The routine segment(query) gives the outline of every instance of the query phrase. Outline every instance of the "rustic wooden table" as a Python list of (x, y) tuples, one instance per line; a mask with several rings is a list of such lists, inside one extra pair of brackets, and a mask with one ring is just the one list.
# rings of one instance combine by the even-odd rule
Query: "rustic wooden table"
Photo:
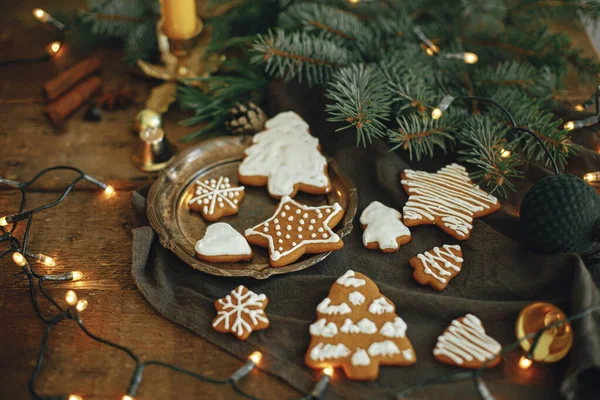
[[(154, 359), (168, 362), (215, 377), (225, 378), (242, 365), (242, 361), (187, 330), (171, 323), (159, 315), (137, 291), (130, 273), (133, 212), (130, 205), (131, 189), (147, 185), (154, 178), (137, 170), (131, 164), (131, 154), (138, 138), (129, 130), (135, 114), (140, 110), (149, 91), (157, 83), (132, 76), (126, 68), (119, 51), (94, 52), (103, 59), (102, 77), (104, 88), (109, 89), (124, 85), (137, 90), (137, 104), (123, 111), (104, 112), (102, 122), (85, 122), (81, 109), (60, 129), (53, 128), (43, 113), (42, 84), (82, 57), (67, 47), (53, 60), (39, 63), (0, 67), (0, 176), (18, 180), (28, 180), (42, 168), (60, 164), (73, 165), (114, 186), (117, 194), (109, 199), (85, 183), (78, 187), (63, 204), (36, 215), (31, 234), (31, 250), (55, 257), (58, 264), (53, 268), (34, 267), (45, 273), (81, 270), (85, 276), (80, 282), (51, 285), (48, 292), (62, 300), (66, 289), (73, 288), (90, 302), (82, 317), (90, 330), (103, 337), (129, 346), (144, 360)], [(120, 399), (127, 387), (134, 365), (126, 355), (91, 340), (78, 330), (71, 320), (60, 324), (51, 334), (48, 352), (36, 388), (39, 393), (50, 395), (77, 393), (85, 399)], [(8, 257), (0, 262), (0, 399), (28, 399), (27, 383), (37, 356), (44, 326), (35, 316), (29, 299), (27, 279)], [(50, 10), (65, 6), (64, 1), (26, 1), (13, 2), (0, 13), (0, 47), (3, 60), (40, 54), (47, 43), (50, 30), (33, 19), (31, 12), (35, 6)], [(165, 369), (148, 368), (138, 394), (139, 398), (154, 399), (212, 398), (219, 399), (240, 398), (230, 388), (205, 384)], [(247, 391), (263, 398), (277, 399), (298, 397), (299, 393), (275, 377), (255, 371), (241, 383)], [(30, 206), (42, 205), (57, 197), (70, 179), (68, 174), (60, 173), (39, 182), (28, 196)], [(176, 123), (186, 114), (174, 111), (165, 119), (165, 130), (174, 143), (191, 129), (181, 129)], [(10, 214), (18, 205), (19, 195), (3, 186), (0, 190), (0, 215)], [(42, 302), (44, 311), (51, 310), (47, 303)]]

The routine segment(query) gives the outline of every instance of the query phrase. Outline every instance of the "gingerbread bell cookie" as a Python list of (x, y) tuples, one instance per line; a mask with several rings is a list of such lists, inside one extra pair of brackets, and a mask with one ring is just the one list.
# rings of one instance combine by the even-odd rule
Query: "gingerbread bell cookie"
[(383, 252), (394, 252), (399, 250), (401, 245), (408, 243), (411, 239), (411, 235), (409, 230), (402, 221), (402, 216), (400, 212), (392, 208), (388, 207), (377, 201), (373, 201), (362, 213), (360, 217), (360, 223), (363, 230), (363, 244), (366, 248), (374, 250), (380, 249)]
[(238, 169), (238, 178), (241, 183), (252, 186), (266, 186), (270, 195), (275, 198), (286, 196), (294, 197), (299, 190), (305, 192), (313, 194), (328, 194), (331, 190), (331, 183), (327, 171), (327, 160), (321, 153), (318, 139), (309, 134), (309, 125), (296, 113), (290, 111), (283, 112), (268, 120), (265, 125), (266, 129), (253, 137), (253, 143), (245, 152), (245, 157)]
[(244, 286), (240, 285), (229, 294), (223, 298), (217, 300), (214, 304), (217, 311), (217, 315), (213, 321), (212, 325), (215, 331), (220, 332), (230, 332), (236, 335), (239, 340), (246, 340), (253, 331), (265, 329), (269, 327), (269, 321), (264, 311), (268, 303), (267, 297), (263, 294), (258, 294), (248, 289)]
[(482, 367), (486, 363), (486, 368), (491, 368), (496, 366), (501, 360), (500, 354), (502, 347), (497, 341), (487, 335), (482, 323), (477, 317), (471, 314), (465, 316), (452, 321), (450, 325), (438, 339), (437, 343), (433, 352), (434, 357), (439, 361), (448, 364), (471, 369), (477, 369)]
[(285, 266), (295, 261), (306, 253), (317, 253), (336, 250), (343, 247), (343, 243), (339, 236), (331, 230), (340, 222), (343, 216), (343, 211), (339, 203), (317, 207), (303, 205), (293, 200), (288, 196), (284, 196), (272, 217), (245, 231), (245, 236), (249, 243), (268, 248), (270, 257), (270, 264), (275, 267)]
[(194, 193), (188, 204), (190, 210), (200, 212), (205, 220), (212, 222), (216, 221), (222, 217), (236, 214), (238, 211), (239, 203), (243, 200), (245, 192), (243, 186), (232, 186), (228, 177), (221, 176), (217, 179), (195, 180)]
[(472, 228), (473, 219), (491, 214), (501, 207), (497, 199), (493, 196), (483, 191), (471, 181), (465, 168), (457, 164), (451, 164), (434, 173), (420, 171), (406, 170), (402, 173), (402, 185), (410, 197), (403, 209), (404, 222), (408, 227), (426, 224), (435, 224), (451, 236), (458, 240), (465, 240), (469, 238)]
[(376, 284), (363, 274), (348, 270), (345, 274), (338, 278), (331, 288), (328, 296), (317, 307), (317, 321), (310, 326), (311, 341), (305, 357), (305, 363), (312, 368), (323, 368), (327, 366), (342, 367), (347, 377), (354, 380), (377, 380), (380, 365), (397, 365), (404, 366), (416, 363), (416, 356), (411, 343), (406, 335), (407, 325), (396, 313), (394, 304), (381, 294)]
[(195, 246), (195, 250), (197, 257), (203, 260), (211, 262), (229, 262), (246, 261), (252, 258), (252, 251), (247, 241), (243, 236), (227, 223), (220, 222), (211, 225), (207, 227), (204, 237), (197, 242)]
[(441, 247), (435, 247), (431, 250), (417, 255), (409, 260), (410, 265), (414, 270), (413, 276), (416, 281), (422, 285), (428, 285), (437, 291), (443, 291), (448, 285), (451, 280), (461, 272), (463, 260), (462, 255), (462, 248), (458, 245), (444, 245)]

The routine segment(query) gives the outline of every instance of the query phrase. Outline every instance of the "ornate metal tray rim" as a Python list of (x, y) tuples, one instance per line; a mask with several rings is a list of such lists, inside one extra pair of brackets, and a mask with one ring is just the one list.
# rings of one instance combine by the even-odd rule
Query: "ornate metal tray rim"
[[(162, 170), (150, 189), (146, 201), (146, 212), (151, 227), (157, 233), (161, 245), (172, 252), (194, 269), (213, 275), (228, 277), (252, 277), (256, 279), (265, 279), (273, 275), (284, 274), (299, 271), (314, 265), (326, 258), (331, 252), (318, 253), (306, 256), (295, 262), (283, 267), (277, 267), (267, 266), (260, 271), (251, 269), (239, 270), (228, 270), (220, 267), (215, 263), (210, 263), (200, 260), (177, 244), (166, 225), (163, 217), (158, 211), (159, 192), (171, 186), (171, 177), (177, 170), (180, 164), (187, 162), (195, 152), (211, 143), (226, 140), (243, 149), (251, 144), (251, 136), (239, 136), (241, 137), (216, 138), (205, 140), (197, 145), (184, 150), (175, 157), (168, 167)], [(347, 189), (347, 205), (344, 210), (344, 215), (341, 222), (334, 231), (342, 238), (349, 234), (353, 228), (353, 220), (357, 212), (358, 200), (358, 193), (353, 183), (343, 172), (334, 159), (327, 157), (329, 171), (337, 175)], [(220, 164), (239, 160), (240, 156), (221, 159)], [(197, 171), (195, 177), (205, 169), (211, 167), (218, 163), (212, 163)], [(176, 195), (177, 200), (182, 195), (181, 191)], [(169, 207), (176, 207), (176, 204), (170, 204)], [(265, 191), (265, 196), (269, 195)]]

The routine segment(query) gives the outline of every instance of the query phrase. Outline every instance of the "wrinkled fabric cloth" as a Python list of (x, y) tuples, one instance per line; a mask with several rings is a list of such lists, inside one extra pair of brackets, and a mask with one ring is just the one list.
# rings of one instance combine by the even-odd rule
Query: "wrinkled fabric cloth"
[[(216, 277), (194, 270), (161, 245), (153, 231), (145, 222), (145, 190), (133, 194), (133, 205), (140, 218), (140, 227), (134, 230), (132, 274), (139, 289), (155, 309), (168, 319), (189, 329), (242, 359), (258, 348), (264, 356), (261, 368), (281, 378), (303, 393), (310, 393), (321, 373), (305, 367), (304, 358), (310, 339), (308, 326), (316, 320), (316, 306), (327, 296), (334, 281), (348, 269), (364, 273), (376, 283), (383, 294), (396, 304), (396, 313), (408, 324), (407, 335), (416, 350), (417, 363), (409, 367), (381, 366), (378, 380), (371, 382), (348, 381), (340, 369), (329, 386), (327, 398), (375, 399), (394, 398), (396, 393), (430, 379), (466, 370), (436, 362), (432, 354), (437, 338), (452, 320), (471, 312), (481, 319), (488, 333), (504, 346), (515, 342), (515, 322), (521, 308), (535, 301), (546, 301), (557, 305), (568, 314), (575, 314), (590, 306), (600, 304), (600, 294), (588, 269), (580, 256), (573, 254), (543, 256), (532, 253), (519, 244), (518, 205), (529, 187), (549, 171), (532, 164), (524, 165), (525, 179), (517, 182), (517, 191), (503, 202), (503, 208), (490, 216), (475, 220), (470, 240), (458, 242), (434, 226), (411, 227), (412, 240), (397, 252), (386, 254), (364, 248), (358, 219), (363, 209), (374, 199), (401, 211), (407, 196), (400, 183), (400, 172), (407, 168), (435, 171), (453, 160), (443, 157), (409, 164), (407, 154), (391, 152), (383, 142), (376, 142), (364, 148), (356, 147), (355, 138), (348, 135), (334, 134), (321, 115), (279, 89), (279, 94), (271, 97), (275, 111), (291, 109), (300, 113), (311, 125), (312, 134), (321, 137), (324, 150), (334, 157), (358, 189), (359, 205), (352, 233), (344, 238), (344, 247), (313, 267), (291, 274), (273, 276), (266, 280)], [(518, 370), (517, 363), (522, 351), (507, 353), (500, 365), (484, 374), (486, 384), (496, 399), (561, 399), (600, 398), (600, 312), (573, 323), (574, 344), (569, 357), (556, 364), (535, 364), (527, 371)], [(265, 293), (270, 301), (266, 311), (272, 325), (266, 330), (254, 332), (247, 341), (241, 342), (232, 335), (215, 332), (210, 325), (215, 315), (213, 302), (241, 284), (258, 293)], [(444, 244), (460, 244), (463, 249), (464, 267), (443, 292), (438, 293), (415, 282), (408, 260), (417, 254)], [(477, 399), (477, 393), (471, 380), (418, 389), (408, 398), (429, 399)], [(598, 159), (591, 153), (586, 161), (584, 154), (572, 164), (574, 169), (595, 166), (600, 170)], [(593, 273), (596, 269), (593, 258), (588, 265)], [(310, 106), (319, 109), (319, 102)]]

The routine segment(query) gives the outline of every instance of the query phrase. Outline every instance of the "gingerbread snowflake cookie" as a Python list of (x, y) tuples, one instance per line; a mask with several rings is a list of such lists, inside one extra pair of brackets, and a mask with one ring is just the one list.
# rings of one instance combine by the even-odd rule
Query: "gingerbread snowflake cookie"
[(395, 306), (391, 301), (381, 294), (376, 284), (363, 274), (348, 270), (345, 274), (338, 278), (331, 288), (328, 296), (317, 307), (317, 321), (310, 326), (311, 341), (305, 357), (305, 363), (312, 368), (322, 368), (326, 366), (342, 367), (347, 377), (354, 380), (377, 380), (380, 365), (397, 365), (404, 366), (416, 363), (416, 356), (412, 345), (406, 334), (407, 326), (404, 320), (396, 314)]
[(212, 325), (215, 331), (220, 332), (230, 332), (236, 335), (239, 340), (246, 340), (253, 331), (265, 329), (269, 327), (269, 321), (264, 311), (268, 303), (267, 297), (263, 294), (258, 294), (248, 289), (244, 286), (240, 285), (229, 294), (223, 298), (217, 300), (214, 304), (217, 311), (217, 315), (213, 321)]
[(327, 160), (321, 153), (318, 139), (309, 134), (309, 125), (296, 113), (289, 111), (278, 114), (267, 121), (265, 125), (266, 129), (253, 137), (253, 143), (245, 152), (245, 157), (238, 169), (238, 178), (241, 183), (252, 186), (267, 186), (269, 194), (277, 199), (286, 196), (294, 197), (299, 190), (305, 192), (313, 194), (328, 194), (331, 190), (331, 183), (327, 171)]
[(223, 222), (213, 224), (207, 227), (204, 237), (196, 243), (195, 250), (196, 254), (200, 259), (211, 262), (229, 262), (246, 261), (252, 259), (252, 251), (248, 243), (244, 237), (232, 227), (228, 224)]
[(483, 191), (472, 183), (465, 168), (457, 164), (451, 164), (434, 173), (420, 171), (406, 170), (402, 173), (402, 185), (410, 197), (403, 209), (404, 222), (408, 227), (425, 224), (434, 224), (456, 239), (465, 240), (469, 238), (472, 228), (473, 219), (491, 214), (501, 207), (497, 199), (493, 196)]
[(402, 216), (400, 212), (392, 208), (388, 207), (377, 201), (373, 201), (362, 213), (360, 217), (360, 223), (363, 230), (363, 245), (368, 249), (374, 250), (379, 249), (383, 252), (394, 252), (399, 250), (401, 245), (408, 243), (411, 239), (411, 235), (409, 230), (402, 221)]
[(306, 253), (317, 253), (336, 250), (343, 247), (343, 243), (339, 236), (331, 230), (340, 222), (343, 216), (343, 210), (338, 203), (331, 205), (313, 207), (301, 204), (293, 200), (288, 196), (284, 196), (272, 217), (250, 229), (245, 230), (245, 236), (249, 243), (268, 248), (270, 257), (270, 264), (275, 267), (285, 266), (295, 261)]
[(437, 291), (443, 291), (448, 285), (451, 280), (461, 272), (463, 260), (462, 255), (462, 248), (458, 245), (443, 245), (442, 248), (435, 247), (431, 250), (410, 259), (409, 261), (410, 265), (414, 270), (413, 276), (416, 281), (422, 285), (428, 285)]
[(471, 314), (465, 316), (452, 321), (450, 325), (438, 339), (437, 343), (433, 352), (434, 357), (439, 361), (448, 364), (471, 369), (476, 369), (480, 368), (487, 362), (486, 367), (489, 368), (495, 367), (501, 360), (500, 353), (502, 349), (501, 345), (495, 340), (487, 335), (482, 323), (477, 317)]
[(204, 219), (213, 222), (225, 216), (229, 216), (237, 213), (239, 208), (239, 203), (243, 200), (245, 192), (243, 186), (232, 186), (228, 177), (221, 176), (217, 179), (213, 179), (197, 180), (194, 184), (194, 194), (188, 203), (189, 209), (201, 213)]

